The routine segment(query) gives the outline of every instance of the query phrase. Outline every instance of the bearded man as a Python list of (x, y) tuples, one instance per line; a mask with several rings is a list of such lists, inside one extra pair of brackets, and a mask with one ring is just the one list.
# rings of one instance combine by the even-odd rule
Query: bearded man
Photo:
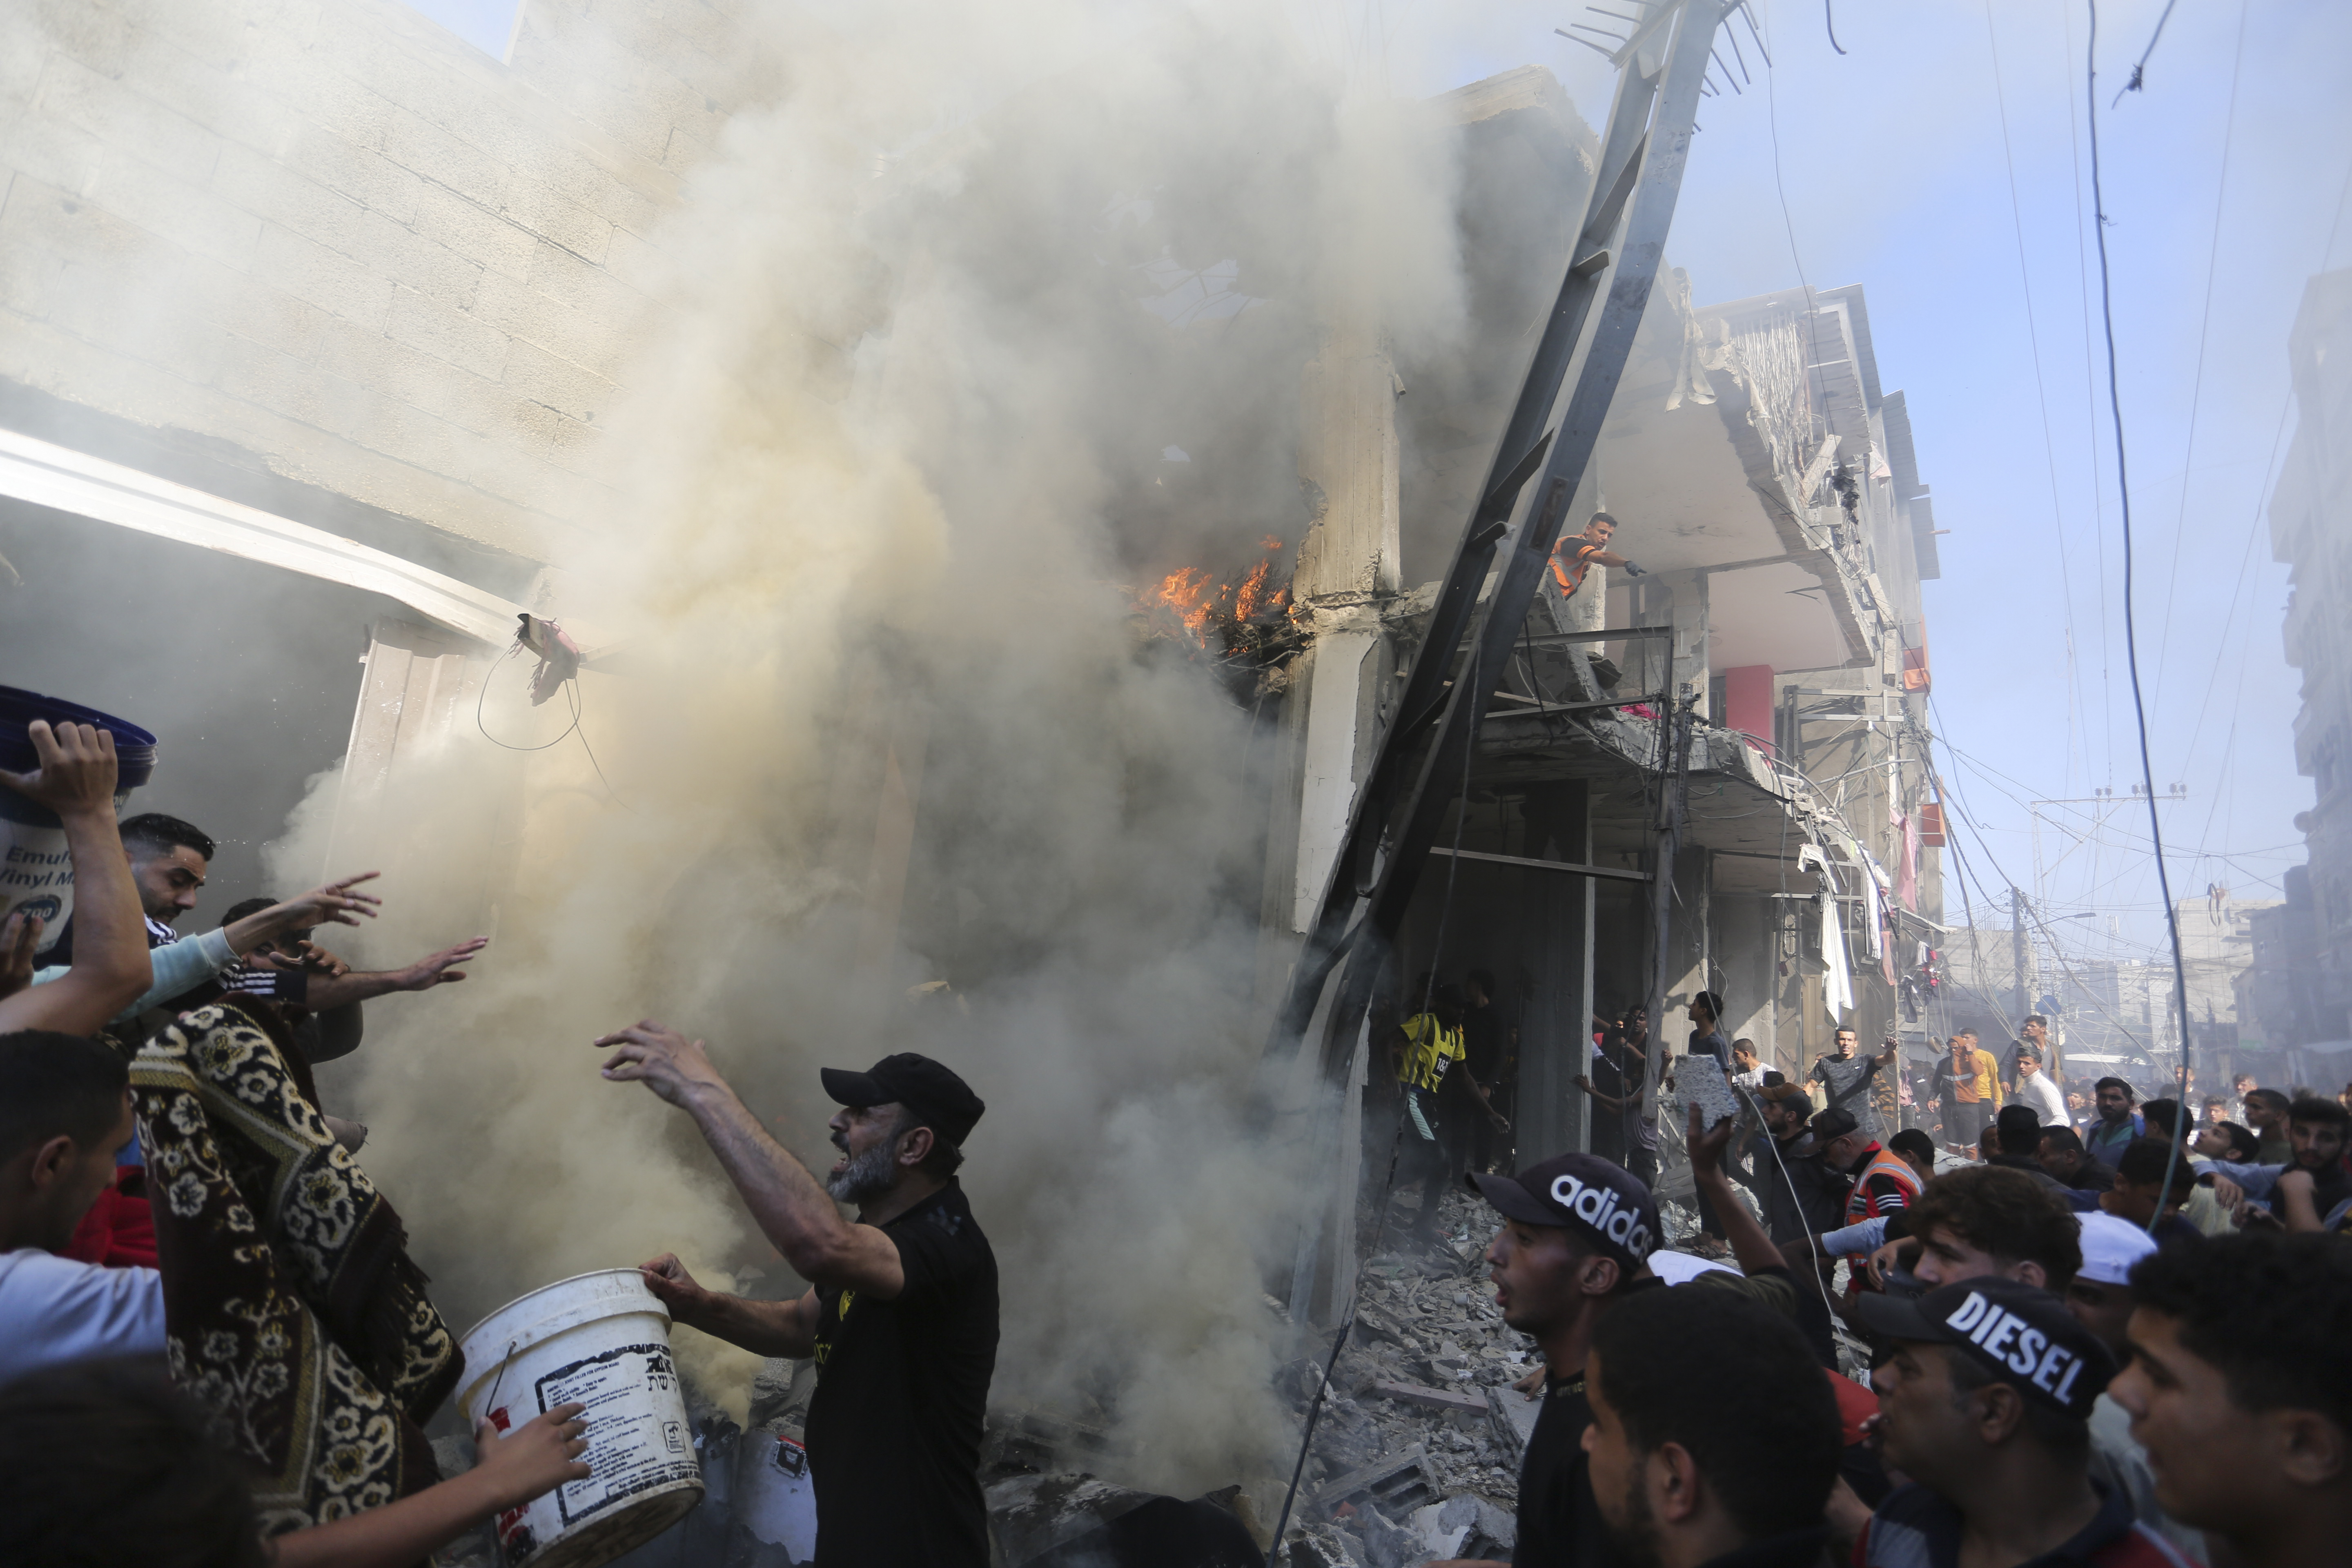
[[(767, 1357), (815, 1358), (819, 1375), (805, 1429), (818, 1520), (816, 1568), (986, 1568), (990, 1558), (985, 1507), (977, 1476), (982, 1430), (1000, 1331), (997, 1264), (954, 1174), (984, 1104), (953, 1070), (913, 1052), (887, 1056), (865, 1073), (823, 1068), (824, 1089), (843, 1109), (828, 1123), (840, 1157), (824, 1183), (772, 1139), (712, 1066), (701, 1044), (649, 1019), (598, 1039), (614, 1049), (603, 1076), (616, 1081), (636, 1080), (691, 1115), (765, 1235), (811, 1289), (791, 1301), (756, 1301), (704, 1289), (671, 1253), (640, 1266), (643, 1279), (677, 1321)], [(844, 1219), (835, 1203), (856, 1206), (856, 1223)]]

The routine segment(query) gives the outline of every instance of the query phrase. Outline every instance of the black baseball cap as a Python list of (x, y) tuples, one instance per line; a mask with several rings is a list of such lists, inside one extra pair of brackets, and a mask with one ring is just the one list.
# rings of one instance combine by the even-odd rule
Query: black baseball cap
[(1999, 1277), (1985, 1277), (1939, 1287), (1914, 1299), (1864, 1292), (1853, 1303), (1863, 1321), (1874, 1331), (1895, 1339), (1950, 1345), (2026, 1396), (2074, 1419), (2088, 1419), (2096, 1398), (2117, 1370), (2107, 1346), (2079, 1321), (2057, 1295), (2030, 1285)]
[(1468, 1172), (1467, 1184), (1502, 1215), (1528, 1224), (1572, 1229), (1628, 1268), (1641, 1266), (1662, 1242), (1663, 1233), (1652, 1193), (1643, 1182), (1612, 1162), (1591, 1154), (1571, 1153), (1554, 1157), (1509, 1176)]
[(903, 1105), (940, 1138), (957, 1146), (964, 1143), (986, 1106), (958, 1074), (934, 1060), (916, 1053), (898, 1053), (883, 1058), (864, 1073), (831, 1068), (820, 1069), (824, 1090), (837, 1103), (856, 1109), (894, 1102)]
[(1811, 1121), (1811, 1130), (1817, 1140), (1824, 1144), (1858, 1130), (1859, 1122), (1852, 1112), (1843, 1108), (1832, 1106), (1818, 1113)]

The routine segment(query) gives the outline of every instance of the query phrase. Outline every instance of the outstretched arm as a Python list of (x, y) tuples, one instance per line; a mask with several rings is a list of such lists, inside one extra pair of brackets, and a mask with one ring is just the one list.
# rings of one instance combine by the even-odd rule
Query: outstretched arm
[(674, 1254), (666, 1254), (640, 1265), (641, 1277), (650, 1290), (669, 1307), (674, 1321), (763, 1356), (803, 1358), (813, 1354), (820, 1306), (814, 1289), (791, 1301), (758, 1301), (702, 1288)]
[(806, 1166), (771, 1137), (712, 1067), (701, 1041), (693, 1041), (651, 1019), (600, 1037), (595, 1045), (615, 1047), (602, 1074), (611, 1081), (641, 1081), (662, 1099), (689, 1113), (762, 1230), (795, 1273), (819, 1286), (852, 1288), (884, 1300), (894, 1300), (904, 1290), (904, 1269), (896, 1244), (877, 1227), (849, 1223)]
[(1727, 1117), (1710, 1131), (1702, 1131), (1702, 1109), (1695, 1103), (1690, 1109), (1685, 1136), (1696, 1186), (1711, 1199), (1713, 1208), (1743, 1272), (1748, 1273), (1785, 1266), (1786, 1259), (1756, 1218), (1736, 1194), (1720, 1162), (1731, 1137), (1734, 1124)]
[(382, 901), (376, 895), (357, 890), (358, 884), (376, 879), (381, 873), (371, 871), (346, 877), (263, 910), (222, 928), (233, 954), (242, 956), (286, 930), (312, 928), (320, 923), (358, 924), (357, 914), (373, 919)]
[(47, 985), (31, 985), (0, 999), (0, 1033), (36, 1028), (85, 1036), (100, 1028), (148, 988), (152, 975), (142, 907), (117, 824), (112, 802), (119, 773), (112, 733), (87, 724), (51, 725), (37, 719), (26, 728), (40, 765), (27, 775), (0, 770), (0, 784), (56, 814), (63, 826), (75, 879), (76, 959), (67, 974)]
[(487, 1420), (475, 1432), (479, 1462), (474, 1469), (391, 1503), (278, 1537), (268, 1547), (276, 1568), (397, 1568), (415, 1563), (497, 1512), (523, 1504), (566, 1481), (588, 1479), (591, 1467), (580, 1458), (586, 1447), (583, 1404), (562, 1404), (502, 1438)]
[(455, 966), (471, 960), (488, 946), (488, 937), (478, 936), (424, 957), (401, 969), (388, 972), (350, 972), (338, 975), (313, 973), (308, 982), (304, 1005), (321, 1012), (396, 992), (419, 992), (467, 979), (466, 970)]

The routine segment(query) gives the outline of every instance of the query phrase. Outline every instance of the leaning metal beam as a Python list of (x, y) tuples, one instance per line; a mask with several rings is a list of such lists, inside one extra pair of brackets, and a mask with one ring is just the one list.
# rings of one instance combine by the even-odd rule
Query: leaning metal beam
[[(1491, 685), (1474, 673), (1506, 668), (1612, 401), (1663, 258), (1715, 30), (1729, 8), (1725, 0), (1687, 0), (1674, 10), (1671, 38), (1629, 54), (1612, 110), (1594, 186), (1559, 291), (1439, 596), (1402, 700), (1351, 810), (1349, 825), (1268, 1042), (1270, 1054), (1302, 1042), (1334, 964), (1349, 963), (1320, 1052), (1327, 1078), (1337, 1041), (1351, 1041), (1382, 954), (1399, 929), (1446, 807), (1459, 790)], [(1479, 594), (1514, 515), (1523, 520), (1482, 615)], [(1466, 646), (1473, 679), (1451, 679)]]
[(497, 647), (513, 640), (521, 607), (468, 584), (314, 527), (21, 434), (0, 429), (0, 496), (198, 546), (382, 595), (433, 622)]

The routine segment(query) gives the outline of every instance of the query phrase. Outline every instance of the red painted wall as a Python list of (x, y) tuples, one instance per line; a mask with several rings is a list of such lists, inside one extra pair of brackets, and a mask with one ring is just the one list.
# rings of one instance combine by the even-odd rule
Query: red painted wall
[(1774, 730), (1774, 668), (1766, 665), (1728, 668), (1722, 671), (1726, 711), (1720, 721), (1729, 728), (1746, 732), (1770, 752)]

